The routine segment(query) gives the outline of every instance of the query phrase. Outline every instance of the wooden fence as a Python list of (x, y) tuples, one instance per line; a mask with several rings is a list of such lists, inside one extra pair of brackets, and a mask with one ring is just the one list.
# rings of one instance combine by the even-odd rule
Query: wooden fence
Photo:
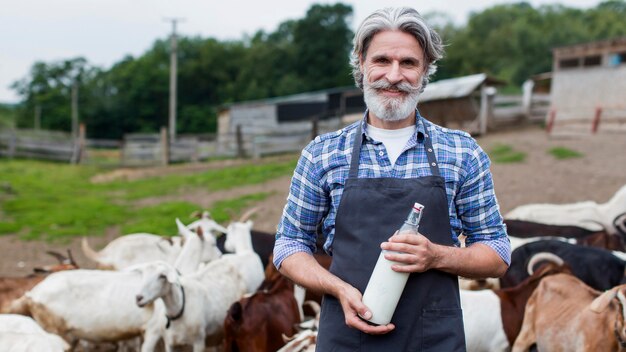
[(75, 139), (70, 133), (58, 131), (30, 130), (24, 129), (5, 129), (0, 131), (0, 156), (11, 158), (28, 158), (61, 161), (76, 163), (80, 162), (85, 145), (85, 133), (84, 126), (81, 126), (79, 136)]

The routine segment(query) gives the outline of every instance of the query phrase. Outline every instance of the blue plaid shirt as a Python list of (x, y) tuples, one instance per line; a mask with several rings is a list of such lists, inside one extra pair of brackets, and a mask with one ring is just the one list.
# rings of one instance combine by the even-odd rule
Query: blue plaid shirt
[(460, 245), (458, 237), (461, 233), (467, 236), (465, 242), (467, 246), (477, 243), (483, 243), (494, 249), (506, 263), (510, 264), (511, 249), (495, 194), (488, 156), (470, 135), (464, 132), (440, 127), (423, 118), (417, 113), (416, 132), (409, 140), (395, 164), (391, 165), (383, 144), (369, 137), (365, 118), (338, 131), (318, 136), (303, 150), (293, 175), (289, 193), (277, 231), (274, 253), (274, 264), (279, 267), (284, 259), (297, 252), (313, 253), (316, 249), (316, 225), (323, 220), (322, 232), (325, 237), (324, 249), (331, 254), (335, 228), (335, 218), (349, 171), (352, 147), (357, 124), (362, 124), (362, 130), (365, 135), (359, 163), (359, 178), (413, 178), (432, 175), (422, 141), (426, 126), (431, 135), (441, 175), (444, 179), (447, 194), (452, 237), (456, 245)]

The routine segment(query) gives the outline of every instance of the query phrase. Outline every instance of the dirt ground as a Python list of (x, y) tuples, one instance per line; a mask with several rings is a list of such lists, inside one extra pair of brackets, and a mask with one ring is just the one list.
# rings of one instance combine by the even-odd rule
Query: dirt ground
[[(626, 134), (602, 131), (595, 135), (586, 135), (563, 137), (550, 137), (538, 126), (527, 126), (513, 130), (491, 133), (477, 140), (486, 151), (499, 144), (505, 144), (527, 154), (525, 161), (511, 164), (492, 164), (496, 192), (503, 214), (520, 205), (531, 203), (565, 203), (589, 200), (604, 203), (622, 186), (626, 184)], [(288, 191), (290, 177), (283, 177), (262, 184), (213, 193), (201, 192), (143, 200), (147, 204), (153, 204), (163, 200), (182, 199), (196, 203), (205, 208), (210, 207), (213, 202), (252, 193), (267, 192), (273, 194), (261, 203), (255, 221), (255, 229), (273, 233), (279, 220)], [(67, 244), (51, 244), (35, 241), (23, 242), (12, 236), (2, 236), (0, 240), (0, 276), (21, 276), (32, 272), (32, 267), (55, 263), (54, 259), (44, 254), (46, 250), (64, 251), (70, 248), (80, 266), (91, 269), (92, 264), (83, 256), (78, 238)], [(231, 166), (233, 162), (197, 164), (186, 167), (180, 165), (165, 169), (136, 171), (128, 170), (103, 175), (93, 181), (104, 182), (108, 179), (120, 177), (128, 178), (145, 177), (157, 172), (199, 172), (210, 168)], [(558, 160), (548, 153), (549, 149), (558, 146), (574, 150), (584, 154), (581, 158)], [(118, 227), (111, 227), (105, 237), (89, 238), (93, 248), (101, 248), (109, 241), (120, 235)]]

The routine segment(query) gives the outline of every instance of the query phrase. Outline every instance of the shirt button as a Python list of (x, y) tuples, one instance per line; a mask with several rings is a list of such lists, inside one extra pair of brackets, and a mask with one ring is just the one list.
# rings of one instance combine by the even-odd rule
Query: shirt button
[(428, 138), (430, 136), (428, 134), (424, 134), (426, 135), (424, 136)]
[(382, 151), (380, 151), (379, 154), (379, 156), (382, 156), (380, 157), (384, 156), (384, 152)]
[(430, 165), (435, 166), (436, 166), (436, 162), (435, 164), (434, 162)]
[(428, 152), (432, 152), (432, 149), (430, 148), (428, 148)]

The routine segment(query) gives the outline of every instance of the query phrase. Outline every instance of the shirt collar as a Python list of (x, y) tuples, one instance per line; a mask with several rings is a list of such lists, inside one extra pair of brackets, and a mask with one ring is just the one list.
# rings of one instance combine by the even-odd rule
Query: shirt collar
[[(416, 121), (416, 133), (413, 137), (420, 143), (423, 143), (425, 131), (424, 118), (420, 115), (419, 110), (415, 109)], [(367, 140), (372, 140), (367, 130), (367, 121), (368, 111), (367, 108), (361, 121), (361, 125), (362, 133)]]

